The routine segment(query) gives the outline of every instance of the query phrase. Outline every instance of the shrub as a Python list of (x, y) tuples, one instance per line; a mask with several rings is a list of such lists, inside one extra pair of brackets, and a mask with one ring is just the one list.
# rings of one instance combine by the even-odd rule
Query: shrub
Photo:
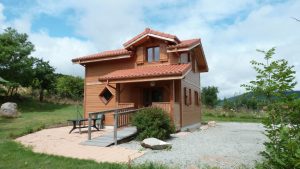
[(169, 138), (171, 133), (175, 131), (173, 124), (171, 124), (171, 122), (170, 118), (167, 113), (163, 110), (159, 108), (147, 108), (140, 110), (133, 118), (133, 123), (137, 128), (138, 133), (137, 138), (138, 140), (142, 140), (146, 138), (153, 137), (160, 139), (165, 139)]

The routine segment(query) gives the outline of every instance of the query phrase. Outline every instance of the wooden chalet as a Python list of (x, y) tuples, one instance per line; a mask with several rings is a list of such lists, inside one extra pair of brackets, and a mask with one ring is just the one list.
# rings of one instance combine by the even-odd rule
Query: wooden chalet
[[(177, 129), (181, 129), (188, 126), (199, 124), (201, 116), (200, 83), (200, 74), (203, 72), (208, 72), (208, 68), (205, 56), (200, 39), (179, 40), (176, 36), (146, 28), (144, 31), (123, 44), (124, 48), (115, 50), (107, 51), (73, 59), (71, 62), (85, 66), (84, 107), (85, 117), (88, 117), (88, 112), (94, 112), (117, 108), (132, 107), (139, 108), (151, 106), (159, 107), (163, 109), (169, 114)], [(107, 115), (105, 119), (105, 125), (113, 125), (113, 116)]]

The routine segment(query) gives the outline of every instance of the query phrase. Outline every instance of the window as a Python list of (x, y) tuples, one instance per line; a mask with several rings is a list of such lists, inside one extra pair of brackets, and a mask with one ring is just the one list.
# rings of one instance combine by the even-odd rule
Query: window
[(113, 96), (111, 92), (105, 87), (105, 89), (101, 92), (99, 96), (103, 103), (106, 104), (111, 100)]
[(188, 99), (187, 90), (185, 86), (184, 89), (184, 101), (185, 105), (188, 105)]
[(191, 88), (190, 90), (189, 88), (189, 105), (193, 104), (192, 103)]
[(156, 62), (160, 60), (160, 48), (158, 47), (149, 47), (151, 48), (147, 48), (147, 60), (149, 63), (154, 62)]
[(186, 87), (184, 87), (184, 99), (185, 105), (189, 106), (190, 105), (192, 104), (191, 95), (191, 90), (190, 88), (188, 92)]
[(194, 93), (195, 101), (195, 105), (199, 105), (199, 99), (198, 92), (196, 90)]
[(174, 86), (175, 90), (174, 88), (175, 98), (175, 100), (174, 98), (175, 102), (179, 102), (180, 100), (180, 92), (181, 92), (180, 88), (179, 84), (180, 85), (178, 81), (175, 81)]
[(180, 56), (180, 63), (184, 63), (182, 64), (190, 62), (190, 59), (188, 53), (181, 53)]

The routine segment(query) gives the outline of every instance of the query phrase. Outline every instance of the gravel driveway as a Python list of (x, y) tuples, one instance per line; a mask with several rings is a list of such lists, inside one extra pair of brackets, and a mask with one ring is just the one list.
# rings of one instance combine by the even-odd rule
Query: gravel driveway
[[(182, 132), (177, 134), (171, 139), (167, 141), (172, 144), (172, 150), (153, 151), (155, 150), (146, 149), (146, 153), (142, 156), (134, 160), (134, 163), (141, 163), (148, 161), (166, 164), (170, 166), (182, 168), (192, 168), (202, 166), (204, 165), (217, 166), (221, 168), (235, 168), (244, 165), (251, 167), (255, 164), (255, 160), (261, 160), (259, 153), (264, 148), (263, 143), (266, 138), (263, 134), (264, 129), (262, 124), (256, 123), (217, 123), (217, 127), (212, 127), (202, 131), (188, 132)], [(129, 148), (139, 150), (144, 150), (139, 144), (140, 143), (132, 140), (131, 142), (120, 145)]]

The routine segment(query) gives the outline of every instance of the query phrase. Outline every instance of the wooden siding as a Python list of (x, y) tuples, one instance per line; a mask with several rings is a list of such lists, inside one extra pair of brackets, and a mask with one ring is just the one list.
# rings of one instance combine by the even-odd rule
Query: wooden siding
[(161, 108), (162, 109), (168, 113), (170, 114), (171, 108), (170, 102), (152, 102), (152, 106), (155, 107)]
[(181, 97), (182, 115), (182, 127), (198, 123), (201, 121), (201, 104), (197, 105), (195, 104), (194, 97), (195, 92), (193, 91), (197, 91), (199, 94), (200, 97), (200, 75), (199, 73), (195, 73), (192, 71), (186, 75), (186, 78), (182, 80), (181, 91), (181, 95), (184, 96), (184, 88), (186, 88), (188, 93), (189, 89), (191, 89), (191, 103), (188, 105), (186, 105), (184, 101), (184, 97)]
[(137, 58), (136, 61), (137, 64), (141, 64), (144, 63), (145, 57), (145, 52), (144, 47), (140, 46), (142, 47), (137, 47), (136, 54), (137, 57), (135, 58)]
[[(156, 64), (160, 64), (164, 63), (166, 64), (170, 64), (168, 60), (169, 56), (169, 55), (167, 52), (167, 46), (166, 42), (158, 39), (152, 38), (150, 38), (150, 40), (143, 43), (136, 47), (136, 60), (137, 66), (146, 66)], [(159, 62), (155, 62), (149, 63), (147, 62), (146, 53), (147, 55), (146, 51), (148, 47), (156, 47), (154, 46), (159, 46), (160, 48), (160, 60)]]
[[(100, 83), (98, 80), (99, 77), (113, 71), (123, 69), (135, 68), (138, 66), (149, 66), (157, 64), (178, 64), (179, 53), (167, 53), (167, 49), (166, 49), (168, 42), (151, 38), (150, 40), (140, 44), (135, 47), (136, 52), (132, 58), (115, 61), (109, 61), (90, 63), (85, 65), (85, 76), (84, 107), (85, 117), (87, 117), (88, 112), (93, 112), (131, 105), (133, 105), (137, 108), (143, 107), (143, 88), (150, 88), (150, 82), (130, 83), (115, 85), (117, 84), (110, 84), (107, 87), (106, 83)], [(194, 95), (195, 91), (199, 92), (199, 97), (201, 96), (200, 85), (200, 75), (198, 72), (199, 66), (194, 66), (194, 71), (189, 72), (184, 79), (180, 80), (158, 81), (155, 82), (155, 87), (163, 87), (163, 102), (168, 102), (169, 106), (163, 108), (170, 110), (168, 111), (177, 129), (181, 127), (200, 122), (201, 110), (200, 111), (201, 103), (195, 106)], [(147, 63), (145, 57), (147, 47), (152, 47), (154, 46), (160, 46), (160, 61), (153, 63)], [(106, 104), (101, 101), (99, 95), (106, 86), (114, 97)], [(187, 91), (191, 90), (192, 104), (188, 106), (184, 104), (183, 89), (187, 87)], [(106, 115), (105, 120), (105, 125), (113, 125), (113, 113)], [(192, 63), (196, 62), (194, 55), (195, 51), (191, 51), (192, 59)], [(116, 94), (116, 90), (120, 91), (118, 97)]]

